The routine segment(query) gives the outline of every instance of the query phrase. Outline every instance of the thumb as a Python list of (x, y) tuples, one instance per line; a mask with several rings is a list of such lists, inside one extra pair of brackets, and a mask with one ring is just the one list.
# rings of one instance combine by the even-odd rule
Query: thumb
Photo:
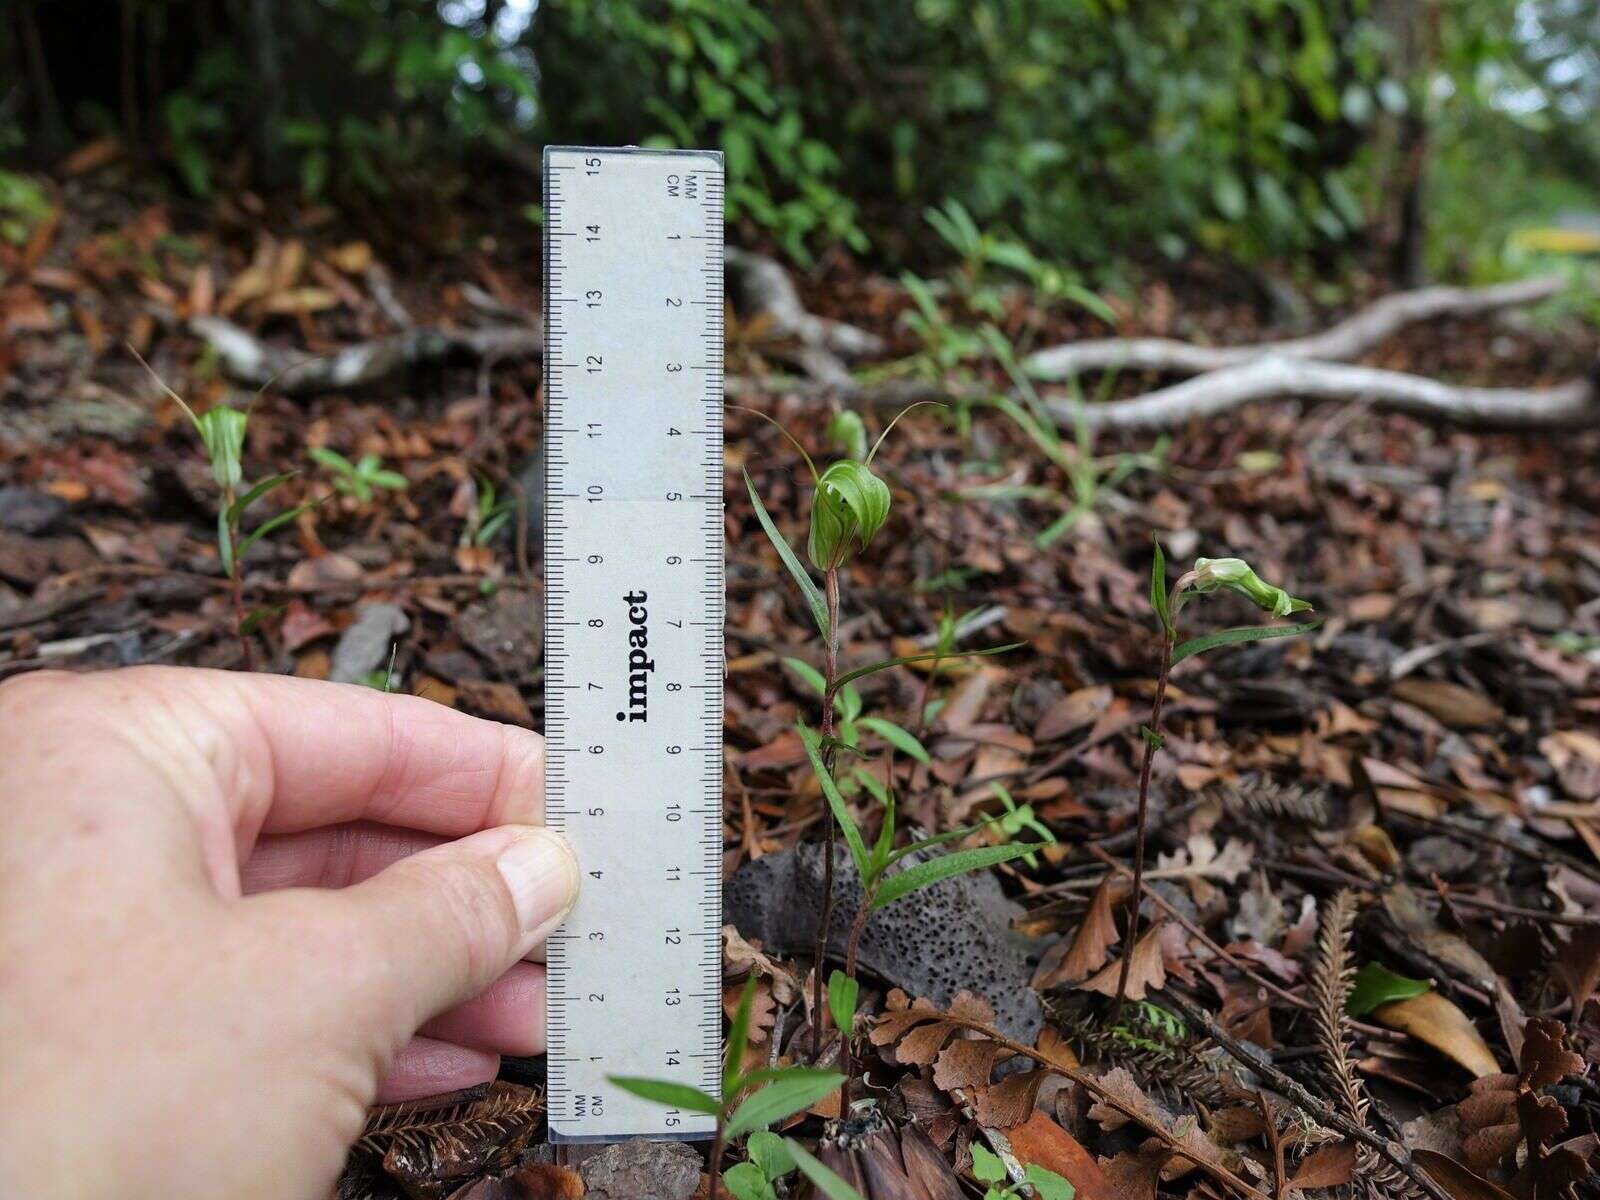
[(403, 858), (370, 879), (339, 892), (355, 924), (353, 942), (370, 969), (348, 973), (373, 985), (379, 1014), (400, 1039), (410, 1036), (422, 1022), (475, 996), (527, 954), (566, 916), (578, 894), (579, 868), (570, 847), (558, 834), (540, 827), (507, 824)]

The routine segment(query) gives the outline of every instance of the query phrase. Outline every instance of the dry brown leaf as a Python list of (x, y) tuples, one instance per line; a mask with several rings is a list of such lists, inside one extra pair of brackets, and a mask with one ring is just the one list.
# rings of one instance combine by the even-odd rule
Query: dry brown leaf
[(964, 1038), (952, 1042), (940, 1052), (935, 1063), (933, 1077), (935, 1084), (946, 1091), (962, 1088), (987, 1085), (996, 1062), (1003, 1057), (1009, 1057), (1011, 1052), (988, 1038)]
[(1051, 1072), (1041, 1070), (1018, 1072), (991, 1086), (974, 1089), (972, 1093), (974, 1112), (979, 1123), (987, 1127), (1007, 1130), (1024, 1122), (1035, 1110), (1035, 1102), (1040, 1088)]
[(1319, 1149), (1306, 1157), (1296, 1169), (1285, 1190), (1285, 1194), (1298, 1190), (1341, 1187), (1350, 1182), (1354, 1171), (1357, 1154), (1354, 1142), (1339, 1142)]
[(1100, 1163), (1106, 1182), (1105, 1190), (1099, 1194), (1107, 1200), (1154, 1200), (1161, 1175), (1172, 1153), (1169, 1149), (1155, 1148), (1122, 1151), (1113, 1158)]
[[(1149, 990), (1158, 991), (1165, 986), (1166, 978), (1161, 947), (1161, 934), (1165, 922), (1157, 922), (1142, 935), (1130, 952), (1131, 958), (1126, 993), (1128, 999), (1143, 1000)], [(1122, 960), (1118, 958), (1108, 963), (1098, 972), (1078, 985), (1079, 989), (1097, 992), (1112, 998), (1117, 992)]]
[(1006, 1131), (1013, 1153), (1022, 1164), (1039, 1166), (1057, 1173), (1069, 1181), (1084, 1200), (1092, 1200), (1103, 1195), (1106, 1184), (1105, 1174), (1096, 1160), (1073, 1136), (1043, 1113), (1033, 1112), (1024, 1122)]
[(1502, 722), (1505, 714), (1500, 706), (1478, 693), (1454, 682), (1407, 678), (1394, 683), (1391, 688), (1392, 695), (1423, 710), (1447, 726), (1459, 729), (1495, 726)]
[(1431, 1150), (1413, 1149), (1412, 1158), (1446, 1192), (1455, 1200), (1516, 1200), (1509, 1193), (1447, 1156)]
[(1108, 876), (1095, 891), (1083, 920), (1074, 935), (1070, 947), (1057, 965), (1044, 976), (1034, 981), (1034, 987), (1040, 990), (1075, 982), (1084, 978), (1104, 965), (1109, 955), (1109, 949), (1120, 938), (1113, 914), (1112, 879)]
[(1499, 1074), (1501, 1068), (1494, 1055), (1472, 1023), (1456, 1005), (1434, 990), (1417, 996), (1381, 1005), (1372, 1012), (1372, 1019), (1381, 1025), (1407, 1033), (1433, 1047), (1479, 1077)]
[(1523, 1045), (1521, 1060), (1521, 1080), (1531, 1088), (1538, 1089), (1552, 1085), (1569, 1075), (1580, 1074), (1585, 1070), (1586, 1063), (1582, 1057), (1566, 1048), (1565, 1038), (1566, 1028), (1559, 1020), (1543, 1018), (1530, 1018), (1524, 1028)]
[(1574, 1020), (1580, 1015), (1585, 1005), (1600, 986), (1600, 926), (1583, 926), (1564, 944), (1558, 954), (1555, 966), (1555, 973), (1573, 1001), (1572, 1015)]
[(1040, 741), (1056, 740), (1090, 725), (1110, 707), (1114, 693), (1109, 684), (1079, 688), (1065, 696), (1044, 713), (1034, 730), (1034, 737)]

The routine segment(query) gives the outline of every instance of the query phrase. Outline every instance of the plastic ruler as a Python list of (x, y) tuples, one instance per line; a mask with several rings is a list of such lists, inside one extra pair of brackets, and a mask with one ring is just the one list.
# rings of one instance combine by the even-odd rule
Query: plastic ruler
[(612, 1075), (646, 1076), (719, 1092), (724, 556), (723, 509), (723, 163), (715, 152), (549, 147), (544, 154), (545, 372), (545, 648), (546, 820), (574, 845), (584, 874), (580, 901), (548, 944), (548, 1118), (553, 1142), (611, 1141), (633, 1136), (709, 1137), (712, 1118), (635, 1099), (606, 1081)]

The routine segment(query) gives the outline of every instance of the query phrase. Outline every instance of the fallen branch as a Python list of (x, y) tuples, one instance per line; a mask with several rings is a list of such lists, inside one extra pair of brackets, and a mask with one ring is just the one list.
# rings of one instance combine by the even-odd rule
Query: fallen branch
[(204, 340), (217, 356), (224, 373), (235, 381), (257, 387), (271, 386), (284, 394), (297, 395), (368, 386), (413, 365), (440, 362), (459, 354), (484, 359), (533, 356), (543, 353), (542, 333), (538, 328), (504, 327), (464, 330), (421, 327), (350, 346), (328, 355), (315, 356), (271, 346), (241, 327), (221, 318), (201, 315), (187, 322), (190, 332)]
[[(1086, 420), (1092, 429), (1171, 429), (1194, 419), (1213, 416), (1255, 401), (1287, 397), (1371, 402), (1374, 407), (1461, 425), (1530, 429), (1567, 428), (1600, 422), (1600, 397), (1592, 380), (1575, 380), (1546, 389), (1495, 388), (1453, 385), (1423, 377), (1384, 369), (1273, 356), (1256, 359), (1133, 398), (1085, 407)], [(1072, 428), (1077, 409), (1070, 401), (1058, 398), (1047, 402), (1051, 414), (1063, 427)]]
[(845, 323), (817, 316), (805, 310), (788, 272), (774, 258), (729, 246), (725, 252), (725, 268), (739, 307), (748, 313), (763, 316), (771, 333), (781, 339), (792, 339), (800, 344), (794, 361), (812, 378), (835, 384), (848, 384), (851, 380), (844, 361), (882, 354), (885, 348), (880, 337)]
[(1229, 368), (1266, 357), (1341, 362), (1360, 357), (1408, 324), (1445, 316), (1464, 317), (1537, 302), (1559, 293), (1567, 285), (1560, 277), (1543, 277), (1478, 288), (1433, 287), (1388, 295), (1319, 334), (1259, 344), (1223, 347), (1195, 345), (1165, 338), (1097, 339), (1043, 349), (1030, 355), (1022, 364), (1029, 375), (1042, 380), (1063, 380), (1087, 371), (1128, 369), (1193, 374)]

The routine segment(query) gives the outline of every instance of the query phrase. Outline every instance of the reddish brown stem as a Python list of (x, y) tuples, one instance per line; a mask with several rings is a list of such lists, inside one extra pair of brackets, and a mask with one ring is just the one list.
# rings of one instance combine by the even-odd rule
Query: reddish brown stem
[(710, 1151), (708, 1200), (719, 1200), (721, 1180), (721, 1166), (725, 1145), (725, 1138), (723, 1118), (719, 1115), (717, 1121), (714, 1138)]
[(1169, 628), (1164, 630), (1160, 670), (1147, 731), (1139, 785), (1132, 890), (1133, 899), (1124, 951), (1110, 1020), (1114, 1024), (1120, 1017), (1125, 997), (1134, 949), (1137, 940), (1142, 894), (1149, 793), (1153, 759), (1160, 739), (1161, 721), (1170, 672), (1174, 643), (1173, 631)]
[[(851, 980), (856, 978), (859, 944), (871, 911), (871, 897), (864, 897), (863, 903), (852, 925), (847, 944), (844, 972)], [(840, 1029), (841, 1045), (840, 1070), (844, 1078), (841, 1088), (840, 1118), (845, 1120), (849, 1114), (852, 1061), (852, 1030)]]
[[(815, 946), (813, 999), (812, 1056), (814, 1060), (820, 1055), (822, 1025), (825, 1013), (823, 978), (826, 949), (832, 915), (837, 824), (824, 798), (825, 848), (823, 893)], [(830, 568), (825, 574), (827, 621), (825, 640), (824, 692), (822, 702), (823, 766), (831, 776), (835, 757), (832, 740), (834, 733), (834, 708), (838, 671), (839, 582), (837, 568)]]

